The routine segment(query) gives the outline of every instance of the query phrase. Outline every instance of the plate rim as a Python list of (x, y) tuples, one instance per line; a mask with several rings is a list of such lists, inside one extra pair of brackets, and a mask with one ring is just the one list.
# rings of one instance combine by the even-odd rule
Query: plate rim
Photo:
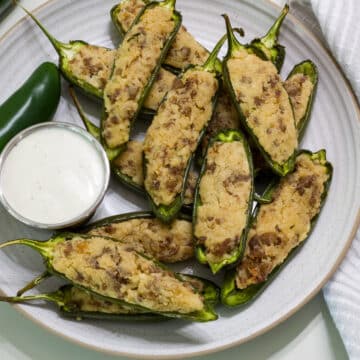
[[(93, 350), (99, 353), (115, 356), (124, 356), (137, 359), (150, 359), (154, 360), (161, 359), (182, 359), (206, 355), (226, 350), (242, 344), (252, 340), (259, 336), (264, 334), (284, 322), (297, 312), (318, 294), (335, 273), (340, 266), (351, 246), (360, 225), (360, 204), (359, 206), (356, 217), (349, 236), (341, 252), (338, 256), (333, 266), (316, 288), (305, 298), (300, 303), (278, 319), (267, 326), (242, 339), (233, 341), (232, 342), (209, 349), (193, 351), (185, 354), (169, 355), (161, 354), (153, 355), (129, 353), (125, 351), (111, 350), (99, 347), (71, 337), (57, 330), (52, 328), (31, 315), (18, 304), (12, 304), (13, 308), (26, 318), (30, 320), (44, 330), (65, 340), (89, 350)], [(292, 14), (288, 13), (287, 17), (299, 27), (321, 47), (327, 54), (339, 72), (349, 92), (357, 114), (357, 120), (360, 121), (360, 99), (357, 98), (350, 82), (343, 70), (332, 53), (322, 42), (302, 21)], [(23, 23), (29, 18), (26, 14), (8, 29), (0, 38), (0, 45), (9, 36)], [(43, 9), (60, 0), (48, 0), (31, 10), (34, 15)], [(263, 0), (271, 6), (281, 11), (282, 7), (271, 0)], [(6, 295), (1, 289), (0, 290), (0, 295)]]

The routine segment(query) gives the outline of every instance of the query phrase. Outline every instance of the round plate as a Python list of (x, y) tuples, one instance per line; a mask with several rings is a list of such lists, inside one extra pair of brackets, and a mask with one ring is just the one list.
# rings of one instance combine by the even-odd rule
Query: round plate
[[(61, 318), (50, 306), (41, 307), (25, 305), (17, 307), (31, 318), (51, 330), (81, 344), (103, 351), (130, 356), (159, 358), (164, 357), (184, 357), (223, 349), (238, 344), (265, 332), (291, 315), (314, 296), (334, 272), (349, 246), (358, 224), (359, 216), (360, 189), (358, 180), (360, 176), (360, 133), (358, 108), (350, 89), (332, 58), (313, 36), (295, 19), (289, 15), (282, 28), (281, 41), (288, 48), (283, 73), (284, 78), (293, 65), (309, 57), (318, 65), (320, 80), (312, 118), (301, 147), (312, 150), (327, 149), (328, 159), (334, 164), (334, 177), (327, 201), (309, 241), (256, 301), (246, 308), (229, 309), (219, 306), (219, 321), (208, 323), (193, 323), (177, 320), (158, 323), (127, 323), (96, 321), (75, 321)], [(221, 13), (229, 13), (234, 26), (242, 26), (246, 31), (246, 41), (265, 33), (281, 10), (265, 1), (213, 0), (179, 0), (178, 5), (188, 29), (203, 45), (210, 49), (223, 34), (225, 29)], [(109, 11), (117, 0), (53, 0), (35, 12), (51, 33), (61, 40), (81, 39), (93, 44), (115, 47), (119, 39), (110, 21)], [(2, 84), (7, 84), (1, 91), (0, 102), (7, 98), (30, 74), (41, 62), (49, 60), (57, 62), (56, 52), (30, 19), (19, 22), (1, 41), (2, 53), (0, 63)], [(43, 270), (41, 258), (29, 249), (21, 247), (4, 249), (0, 254), (0, 288), (6, 295), (15, 294), (17, 290)], [(147, 208), (146, 201), (113, 181), (104, 201), (96, 214), (96, 218)], [(43, 231), (32, 229), (19, 223), (0, 207), (0, 241), (21, 237), (46, 239), (50, 234)], [(62, 101), (55, 116), (56, 120), (82, 124), (67, 94), (67, 85), (64, 81)], [(94, 118), (99, 117), (101, 105), (94, 103), (87, 99), (81, 98), (84, 107)], [(184, 264), (183, 269), (209, 276), (208, 272), (190, 264)], [(34, 291), (44, 291), (54, 288), (57, 281), (51, 280)], [(137, 130), (137, 136), (142, 136), (144, 130), (140, 125)]]

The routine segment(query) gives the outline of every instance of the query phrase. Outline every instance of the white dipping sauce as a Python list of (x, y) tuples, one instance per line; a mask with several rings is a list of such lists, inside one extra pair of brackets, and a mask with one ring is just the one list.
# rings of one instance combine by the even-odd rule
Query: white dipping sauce
[(104, 166), (100, 155), (92, 143), (80, 134), (68, 129), (59, 127), (41, 128), (29, 134), (11, 149), (4, 162), (0, 177), (0, 184), (4, 197), (12, 209), (27, 219), (45, 224), (56, 224), (71, 220), (87, 211), (96, 201), (103, 189), (105, 178)]

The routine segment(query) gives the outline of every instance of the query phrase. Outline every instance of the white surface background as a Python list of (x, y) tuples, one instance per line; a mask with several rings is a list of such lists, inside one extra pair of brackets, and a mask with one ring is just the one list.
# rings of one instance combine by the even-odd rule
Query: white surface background
[[(202, 358), (212, 360), (216, 359), (233, 360), (241, 358), (254, 360), (261, 359), (317, 359), (336, 360), (348, 359), (340, 338), (333, 324), (321, 294), (319, 295), (291, 318), (270, 332), (250, 342), (229, 350)], [(0, 303), (0, 359), (8, 360), (17, 359), (23, 360), (27, 359), (48, 360), (50, 356), (52, 360), (69, 359), (85, 359), (89, 360), (102, 359), (107, 360), (124, 358), (108, 356), (81, 348), (47, 332), (19, 314), (11, 306)], [(0, 37), (4, 34), (15, 22), (23, 16), (23, 12), (16, 8), (0, 23)], [(32, 9), (45, 2), (44, 0), (23, 0), (22, 3), (30, 9)]]

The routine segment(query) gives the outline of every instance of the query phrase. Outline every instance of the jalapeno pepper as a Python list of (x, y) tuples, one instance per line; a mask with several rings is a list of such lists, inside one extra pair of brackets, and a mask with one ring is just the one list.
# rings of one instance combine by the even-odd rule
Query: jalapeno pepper
[[(66, 285), (61, 287), (55, 292), (26, 296), (21, 296), (24, 292), (24, 290), (18, 292), (17, 296), (13, 297), (4, 297), (0, 296), (0, 301), (12, 303), (25, 303), (36, 300), (43, 300), (55, 303), (63, 315), (76, 318), (77, 320), (85, 318), (134, 321), (154, 320), (167, 319), (161, 315), (151, 313), (144, 311), (143, 312), (105, 300), (72, 285)], [(186, 281), (210, 303), (214, 305), (218, 302), (219, 296), (219, 290), (217, 286), (210, 281), (190, 275), (178, 274), (179, 278)], [(39, 283), (39, 279), (44, 279), (44, 274), (32, 282), (32, 287), (28, 286), (26, 290), (31, 289)], [(47, 272), (46, 277), (51, 276)]]
[(250, 149), (244, 137), (239, 131), (231, 130), (226, 130), (219, 133), (210, 140), (197, 184), (195, 195), (193, 218), (193, 227), (196, 246), (196, 257), (202, 263), (209, 265), (214, 274), (222, 268), (237, 261), (242, 257), (252, 211), (254, 189), (252, 160)]
[(226, 274), (225, 281), (222, 287), (221, 299), (224, 304), (230, 306), (243, 305), (254, 299), (271, 281), (292, 257), (310, 235), (326, 198), (332, 177), (332, 166), (326, 159), (325, 149), (315, 153), (303, 150), (298, 155), (296, 159), (296, 167), (294, 172), (274, 183), (265, 192), (265, 197), (272, 198), (271, 204), (259, 204), (255, 212), (251, 228), (248, 235), (245, 253), (243, 258), (236, 269), (230, 271)]
[(0, 153), (10, 139), (22, 130), (32, 125), (51, 120), (57, 108), (60, 99), (61, 87), (59, 73), (57, 68), (53, 63), (45, 62), (39, 66), (19, 89), (0, 106)]
[(164, 222), (169, 222), (176, 216), (183, 204), (188, 175), (196, 149), (201, 140), (215, 107), (219, 85), (221, 64), (216, 57), (222, 46), (225, 39), (224, 36), (217, 44), (203, 66), (192, 66), (180, 75), (177, 81), (164, 99), (146, 134), (144, 142), (144, 160), (145, 188), (154, 213)]
[[(213, 301), (209, 302), (189, 284), (160, 264), (130, 249), (128, 244), (110, 238), (66, 233), (57, 235), (45, 242), (27, 239), (18, 239), (1, 244), (0, 248), (18, 244), (28, 246), (35, 250), (43, 257), (47, 270), (52, 274), (68, 280), (74, 285), (105, 300), (136, 310), (156, 313), (164, 316), (187, 319), (197, 321), (214, 321), (217, 317), (213, 309)], [(164, 302), (159, 302), (158, 298), (168, 299)], [(173, 298), (174, 291), (179, 295)], [(140, 273), (142, 281), (138, 281)]]
[(313, 105), (313, 101), (316, 93), (318, 80), (318, 73), (316, 65), (310, 60), (306, 60), (294, 66), (294, 67), (289, 74), (284, 84), (285, 88), (287, 91), (294, 110), (294, 114), (298, 137), (299, 143), (303, 137), (310, 118)]
[(174, 263), (190, 259), (194, 254), (194, 249), (192, 235), (192, 230), (191, 217), (180, 213), (179, 217), (169, 224), (165, 224), (158, 220), (152, 212), (146, 211), (141, 211), (112, 216), (95, 222), (84, 228), (78, 229), (83, 233), (100, 236), (109, 236), (123, 241), (134, 247), (134, 249), (161, 262), (170, 263)]
[[(58, 54), (59, 58), (59, 68), (63, 76), (69, 83), (78, 87), (86, 94), (99, 99), (103, 99), (103, 90), (110, 75), (114, 60), (115, 50), (89, 44), (81, 40), (73, 40), (68, 43), (63, 43), (52, 36), (35, 16), (20, 4), (16, 2), (32, 19), (48, 39)], [(141, 116), (150, 120), (153, 116), (157, 107), (157, 101), (148, 101), (144, 104), (151, 108), (144, 107), (141, 111)], [(165, 75), (172, 78), (173, 74)], [(149, 96), (152, 97), (151, 90)], [(156, 85), (153, 90), (156, 91)]]
[[(161, 67), (162, 62), (181, 24), (182, 18), (180, 13), (175, 10), (175, 0), (166, 0), (161, 3), (153, 2), (146, 5), (136, 18), (117, 51), (112, 72), (104, 90), (104, 109), (101, 121), (101, 140), (108, 147), (120, 153), (124, 150), (125, 146), (129, 139), (132, 126), (135, 121)], [(144, 43), (151, 41), (147, 45), (153, 50), (147, 54), (144, 50)], [(162, 26), (154, 26), (160, 22)]]
[[(104, 146), (109, 159), (112, 171), (116, 178), (123, 184), (135, 191), (143, 195), (147, 195), (144, 188), (143, 169), (142, 142), (134, 140), (130, 140), (127, 144), (126, 149), (118, 156), (114, 158), (117, 154)], [(74, 89), (70, 86), (69, 90), (79, 115), (80, 116), (87, 131), (100, 141), (100, 129), (88, 119), (83, 110), (75, 93)], [(192, 212), (193, 194), (197, 177), (195, 172), (190, 172), (187, 182), (184, 198), (183, 210), (187, 212)]]
[(0, 19), (11, 6), (12, 5), (12, 1), (10, 0), (0, 0)]
[[(259, 53), (258, 49), (254, 48), (250, 45), (242, 45), (236, 38), (232, 30), (229, 18), (225, 15), (229, 46), (227, 54), (223, 62), (223, 78), (240, 117), (242, 124), (272, 170), (282, 177), (293, 170), (296, 151), (298, 144), (294, 116), (289, 98), (274, 65)], [(250, 84), (254, 90), (250, 94), (247, 90)]]
[[(184, 26), (181, 26), (163, 62), (163, 66), (173, 72), (178, 73), (183, 69), (190, 65), (200, 65), (204, 63), (209, 55), (208, 50), (201, 45), (190, 33), (188, 33)], [(141, 11), (148, 3), (148, 1), (136, 0), (126, 0), (114, 6), (110, 12), (112, 20), (121, 37), (124, 37), (133, 22)]]

